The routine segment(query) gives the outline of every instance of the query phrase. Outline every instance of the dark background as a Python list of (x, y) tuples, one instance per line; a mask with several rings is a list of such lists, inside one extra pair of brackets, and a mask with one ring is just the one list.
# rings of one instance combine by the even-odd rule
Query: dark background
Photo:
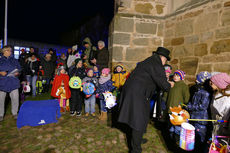
[[(99, 40), (105, 40), (107, 45), (108, 32), (109, 24), (113, 17), (114, 9), (114, 4), (113, 0), (68, 0), (64, 1), (48, 0), (8, 0), (8, 38), (20, 39), (21, 40), (42, 42), (56, 44), (65, 45), (69, 45), (80, 44), (83, 39), (88, 36), (92, 39), (93, 45)], [(4, 14), (5, 0), (0, 0), (0, 38), (3, 39), (4, 37)]]

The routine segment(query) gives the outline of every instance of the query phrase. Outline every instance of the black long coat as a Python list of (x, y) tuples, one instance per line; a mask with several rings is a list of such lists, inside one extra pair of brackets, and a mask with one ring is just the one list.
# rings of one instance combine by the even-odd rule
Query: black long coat
[(157, 87), (158, 87), (164, 91), (168, 91), (170, 89), (170, 85), (167, 81), (167, 80), (163, 66), (160, 58), (159, 55), (155, 54), (150, 57), (139, 63), (138, 64), (125, 83), (122, 90), (120, 101), (120, 112), (118, 120), (118, 122), (126, 123), (127, 124), (132, 128), (139, 131), (145, 132), (149, 120), (150, 108), (150, 99), (152, 96)]

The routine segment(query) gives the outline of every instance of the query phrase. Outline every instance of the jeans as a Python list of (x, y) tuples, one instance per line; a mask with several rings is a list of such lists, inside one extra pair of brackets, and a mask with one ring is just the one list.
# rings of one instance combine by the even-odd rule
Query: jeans
[(105, 106), (106, 106), (104, 99), (100, 99), (100, 107), (101, 111), (106, 112), (107, 112), (107, 110)]
[[(14, 90), (9, 93), (11, 100), (11, 111), (13, 115), (17, 115), (18, 111), (19, 103), (19, 94), (18, 89), (16, 89)], [(5, 110), (5, 102), (6, 92), (2, 91), (0, 91), (0, 100), (1, 98), (0, 103), (0, 116), (4, 116)]]
[(91, 114), (95, 112), (95, 104), (96, 98), (94, 93), (92, 96), (86, 99), (85, 100), (85, 113), (89, 113), (90, 111)]
[(26, 78), (28, 82), (30, 82), (31, 87), (32, 85), (32, 95), (35, 96), (36, 94), (36, 85), (37, 75), (32, 76), (30, 75), (26, 75)]

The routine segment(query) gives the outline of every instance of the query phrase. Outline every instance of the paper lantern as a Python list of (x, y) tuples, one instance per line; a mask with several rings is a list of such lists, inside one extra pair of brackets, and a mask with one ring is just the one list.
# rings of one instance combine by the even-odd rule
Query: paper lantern
[(192, 151), (194, 149), (195, 139), (195, 127), (192, 125), (188, 123), (183, 123), (181, 124), (180, 139), (180, 144), (179, 142), (180, 148), (181, 148), (187, 151)]

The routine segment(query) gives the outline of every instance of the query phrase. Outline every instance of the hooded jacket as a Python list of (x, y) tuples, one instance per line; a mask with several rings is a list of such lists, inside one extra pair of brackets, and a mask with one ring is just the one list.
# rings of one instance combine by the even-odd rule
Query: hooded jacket
[[(113, 85), (118, 89), (122, 86), (123, 86), (126, 80), (126, 78), (129, 73), (127, 72), (126, 71), (125, 67), (121, 64), (117, 64), (114, 69), (114, 73), (112, 77), (112, 81), (115, 83)], [(122, 69), (122, 71), (121, 72), (117, 72), (117, 67), (121, 67)]]

